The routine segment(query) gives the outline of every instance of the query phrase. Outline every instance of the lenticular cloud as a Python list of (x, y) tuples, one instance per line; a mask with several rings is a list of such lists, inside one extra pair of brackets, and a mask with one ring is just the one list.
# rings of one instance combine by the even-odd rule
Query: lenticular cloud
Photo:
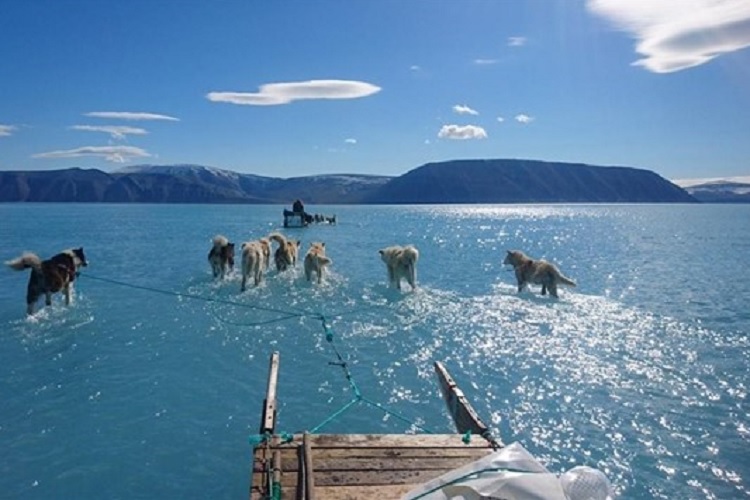
[(618, 27), (633, 34), (637, 40), (636, 51), (644, 57), (632, 63), (657, 73), (669, 73), (701, 65), (721, 55), (750, 46), (750, 2), (746, 0), (694, 0), (686, 4), (685, 0), (588, 0), (588, 6), (591, 11), (609, 20)]
[(365, 82), (341, 80), (312, 80), (300, 82), (274, 83), (262, 85), (259, 92), (211, 92), (205, 97), (214, 102), (223, 102), (241, 105), (254, 105), (258, 106), (286, 104), (296, 100), (323, 99), (354, 99), (368, 96), (381, 91), (380, 87)]

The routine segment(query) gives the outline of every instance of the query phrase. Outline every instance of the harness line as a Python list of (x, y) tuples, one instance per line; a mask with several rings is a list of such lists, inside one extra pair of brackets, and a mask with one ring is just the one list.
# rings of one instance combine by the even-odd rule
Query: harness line
[[(95, 276), (87, 273), (80, 273), (79, 276), (98, 281), (139, 290), (212, 303), (217, 303), (278, 314), (279, 317), (265, 321), (248, 324), (235, 323), (211, 313), (217, 320), (236, 326), (260, 326), (296, 318), (311, 318), (320, 320), (327, 341), (335, 354), (337, 361), (330, 361), (329, 365), (340, 366), (354, 395), (352, 399), (334, 412), (308, 432), (315, 435), (324, 427), (338, 418), (359, 402), (375, 408), (425, 433), (434, 434), (430, 430), (381, 404), (363, 396), (351, 372), (347, 363), (334, 342), (334, 333), (328, 322), (327, 317), (320, 313), (302, 312), (293, 312), (194, 294), (165, 290), (147, 286), (137, 285), (107, 278)], [(271, 436), (267, 433), (251, 435), (248, 442), (254, 447), (268, 442)], [(374, 306), (369, 306), (339, 313), (332, 316), (339, 317), (374, 308)], [(283, 442), (291, 441), (293, 436), (286, 432), (281, 432)]]

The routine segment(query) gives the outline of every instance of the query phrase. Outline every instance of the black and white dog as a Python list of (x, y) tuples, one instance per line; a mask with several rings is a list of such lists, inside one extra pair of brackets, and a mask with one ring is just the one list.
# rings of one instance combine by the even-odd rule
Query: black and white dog
[(87, 261), (82, 247), (66, 250), (46, 260), (41, 260), (35, 253), (25, 252), (21, 256), (5, 263), (11, 268), (19, 271), (29, 268), (31, 269), (27, 290), (27, 314), (33, 314), (35, 304), (41, 295), (45, 294), (45, 302), (47, 306), (51, 305), (52, 294), (61, 291), (65, 294), (65, 304), (69, 305), (71, 301), (71, 288), (80, 267), (87, 266)]

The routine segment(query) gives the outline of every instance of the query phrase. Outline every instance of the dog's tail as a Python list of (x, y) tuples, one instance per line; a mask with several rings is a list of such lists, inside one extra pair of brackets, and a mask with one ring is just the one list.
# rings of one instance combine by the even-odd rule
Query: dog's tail
[(212, 240), (214, 247), (223, 247), (228, 245), (229, 241), (225, 236), (221, 235), (216, 235)]
[(568, 278), (560, 273), (558, 273), (558, 282), (561, 284), (573, 287), (576, 287), (576, 283), (572, 280)]
[(28, 268), (32, 268), (40, 272), (42, 263), (41, 259), (36, 254), (29, 252), (24, 252), (21, 256), (15, 259), (5, 262), (5, 264), (15, 270), (20, 271)]
[(406, 262), (410, 266), (414, 266), (418, 260), (419, 256), (418, 250), (412, 245), (407, 245), (402, 249), (402, 254)]
[(277, 232), (272, 233), (267, 236), (270, 240), (274, 241), (280, 245), (281, 247), (285, 247), (287, 243), (287, 241), (286, 237), (281, 234)]

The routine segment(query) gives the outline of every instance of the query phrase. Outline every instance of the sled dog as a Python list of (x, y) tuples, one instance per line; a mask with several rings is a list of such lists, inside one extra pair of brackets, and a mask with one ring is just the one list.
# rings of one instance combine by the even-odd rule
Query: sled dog
[(234, 265), (235, 244), (230, 242), (227, 238), (222, 235), (216, 235), (213, 239), (213, 246), (208, 255), (208, 260), (211, 266), (214, 278), (220, 277), (222, 280), (227, 273), (233, 269)]
[(241, 291), (245, 292), (248, 279), (252, 278), (255, 286), (259, 285), (263, 278), (264, 271), (266, 267), (266, 254), (264, 245), (259, 241), (246, 242), (241, 245), (242, 255), (241, 268), (242, 266), (242, 274)]
[(527, 284), (538, 284), (542, 285), (541, 295), (545, 295), (548, 290), (550, 295), (556, 298), (558, 297), (557, 289), (558, 285), (564, 285), (575, 287), (576, 283), (563, 275), (555, 265), (544, 260), (533, 260), (520, 251), (507, 251), (503, 264), (507, 265), (511, 265), (514, 269), (517, 281), (519, 294), (524, 289)]
[(27, 315), (33, 314), (35, 304), (41, 295), (45, 295), (45, 305), (50, 306), (53, 293), (63, 291), (66, 305), (71, 304), (71, 294), (72, 284), (80, 268), (87, 266), (87, 261), (82, 247), (66, 250), (46, 260), (41, 260), (35, 253), (25, 252), (21, 256), (5, 263), (11, 268), (19, 271), (29, 268), (31, 269), (27, 289)]
[(325, 254), (325, 243), (319, 242), (312, 242), (307, 252), (304, 261), (304, 270), (307, 281), (311, 281), (312, 275), (316, 274), (318, 283), (322, 282), (325, 267), (331, 264), (332, 262)]
[(390, 246), (379, 250), (380, 257), (386, 265), (388, 274), (389, 286), (401, 290), (401, 282), (402, 278), (406, 280), (414, 291), (416, 288), (416, 266), (419, 256), (418, 249), (411, 244), (406, 246)]
[(277, 271), (281, 272), (296, 265), (298, 257), (298, 251), (301, 244), (300, 240), (292, 240), (288, 239), (280, 233), (274, 232), (267, 237), (279, 245), (274, 254), (274, 259)]

